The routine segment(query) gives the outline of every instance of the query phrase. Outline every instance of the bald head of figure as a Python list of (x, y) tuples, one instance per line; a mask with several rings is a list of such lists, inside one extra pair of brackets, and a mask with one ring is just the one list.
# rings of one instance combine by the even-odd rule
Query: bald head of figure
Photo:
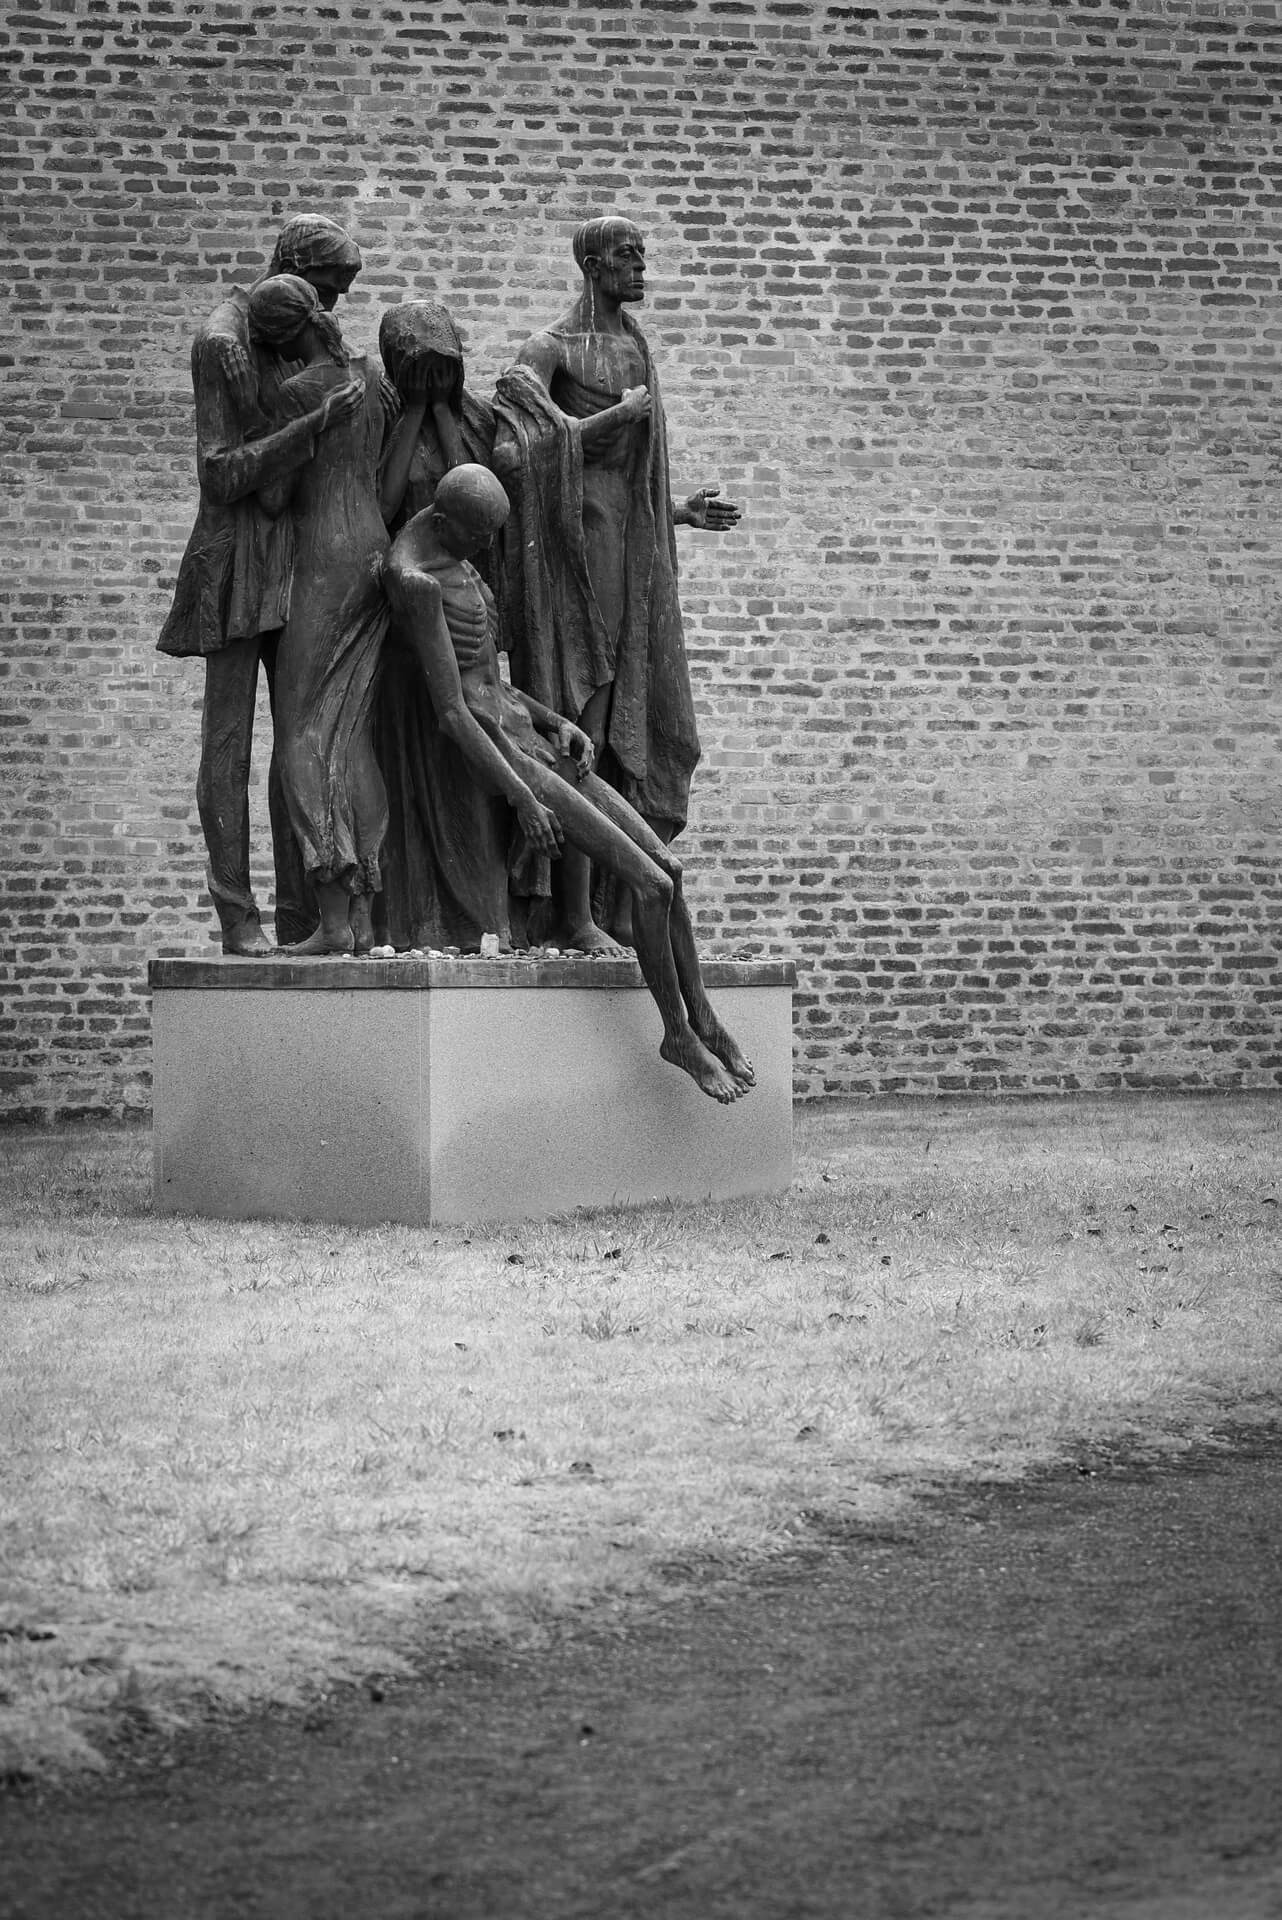
[(506, 521), (510, 510), (507, 496), (501, 484), (490, 470), (477, 464), (466, 463), (450, 469), (437, 485), (431, 511), (438, 535), (450, 551), (463, 558), (485, 551)]
[(614, 304), (644, 300), (645, 249), (642, 234), (634, 222), (622, 215), (607, 215), (582, 223), (573, 237), (574, 257), (588, 284)]

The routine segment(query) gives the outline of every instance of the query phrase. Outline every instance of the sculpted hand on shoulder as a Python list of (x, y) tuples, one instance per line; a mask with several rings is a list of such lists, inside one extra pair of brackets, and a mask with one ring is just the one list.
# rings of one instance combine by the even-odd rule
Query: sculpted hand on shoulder
[(243, 343), (232, 334), (212, 330), (206, 335), (207, 344), (212, 350), (223, 378), (239, 412), (243, 415), (251, 414), (257, 406), (258, 395), (256, 375), (249, 355)]
[(365, 398), (365, 383), (358, 377), (353, 377), (325, 397), (318, 410), (318, 431), (323, 431), (348, 419), (361, 409)]

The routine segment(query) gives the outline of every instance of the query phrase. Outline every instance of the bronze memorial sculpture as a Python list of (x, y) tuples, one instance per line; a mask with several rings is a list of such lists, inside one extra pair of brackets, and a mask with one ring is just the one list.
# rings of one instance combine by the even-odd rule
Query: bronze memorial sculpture
[(481, 465), (465, 464), (451, 469), (437, 486), (433, 506), (412, 519), (395, 541), (383, 573), (395, 619), (421, 665), (441, 733), (454, 743), (477, 785), (507, 801), (530, 845), (548, 854), (574, 849), (625, 884), (633, 893), (637, 961), (663, 1021), (662, 1057), (690, 1075), (705, 1094), (722, 1103), (734, 1101), (755, 1083), (752, 1067), (720, 1022), (703, 986), (679, 863), (631, 805), (592, 771), (594, 748), (586, 732), (534, 697), (505, 686), (498, 669), (496, 604), (474, 565), (508, 517), (509, 503), (495, 476)]
[[(311, 410), (272, 424), (260, 399), (265, 350), (249, 336), (249, 295), (236, 288), (196, 334), (191, 357), (197, 428), (198, 517), (182, 561), (171, 610), (157, 645), (166, 654), (204, 656), (206, 670), (197, 801), (208, 853), (207, 883), (222, 931), (224, 952), (249, 955), (271, 952), (250, 886), (248, 780), (259, 663), (263, 663), (274, 709), (278, 643), (289, 609), (294, 557), (292, 515), (267, 512), (261, 494), (311, 460), (319, 436), (357, 402), (338, 389), (318, 395)], [(361, 268), (361, 254), (341, 226), (322, 215), (302, 215), (289, 221), (280, 234), (268, 273), (293, 273), (308, 283), (328, 312)], [(306, 938), (316, 925), (315, 903), (309, 895), (274, 759), (268, 785), (276, 875), (276, 932), (281, 943)]]
[[(160, 645), (207, 659), (199, 802), (225, 959), (164, 957), (151, 962), (154, 1184), (156, 1209), (227, 1216), (420, 1225), (543, 1218), (569, 1209), (779, 1191), (791, 1178), (792, 965), (738, 957), (701, 962), (674, 837), (684, 823), (698, 744), (677, 594), (675, 525), (731, 528), (740, 514), (707, 489), (673, 506), (663, 416), (649, 350), (625, 308), (644, 293), (642, 238), (629, 220), (593, 221), (577, 232), (583, 296), (502, 375), (492, 406), (468, 387), (460, 330), (434, 300), (404, 300), (381, 315), (379, 364), (350, 352), (332, 308), (360, 264), (354, 245), (334, 222), (309, 216), (285, 227), (272, 271), (225, 301), (194, 347), (200, 509)], [(272, 810), (279, 946), (268, 947), (250, 888), (247, 776), (260, 664), (266, 670), (273, 722)]]
[[(512, 498), (518, 537), (511, 538), (502, 612), (515, 682), (554, 710), (573, 716), (593, 741), (601, 771), (666, 844), (686, 822), (690, 782), (699, 750), (677, 590), (676, 524), (722, 532), (739, 522), (739, 509), (705, 487), (678, 505), (671, 498), (665, 423), (654, 365), (644, 336), (625, 308), (645, 298), (645, 255), (642, 234), (630, 219), (610, 217), (588, 221), (574, 234), (574, 256), (583, 276), (583, 290), (560, 319), (528, 340), (498, 384), (495, 469)], [(630, 938), (625, 904), (611, 923), (622, 938)]]
[[(641, 235), (625, 220), (592, 221), (575, 236), (585, 290), (563, 321), (528, 344), (490, 408), (466, 391), (461, 340), (444, 308), (417, 301), (387, 311), (379, 333), (386, 377), (348, 353), (331, 309), (360, 266), (356, 247), (334, 222), (308, 215), (285, 227), (270, 274), (223, 304), (194, 348), (201, 508), (160, 644), (167, 652), (201, 652), (208, 659), (199, 798), (225, 952), (269, 952), (249, 888), (246, 784), (258, 664), (265, 663), (274, 712), (272, 815), (278, 874), (279, 951), (294, 956), (361, 955), (375, 946), (525, 945), (527, 906), (562, 876), (556, 945), (593, 954), (618, 951), (589, 911), (593, 867), (632, 908), (628, 937), (664, 1023), (661, 1053), (718, 1103), (734, 1102), (756, 1082), (752, 1067), (707, 999), (672, 838), (683, 824), (698, 745), (676, 593), (675, 523), (727, 528), (740, 516), (707, 488), (676, 509), (670, 498), (663, 417), (649, 351), (623, 306), (644, 294)], [(500, 675), (499, 652), (517, 644), (522, 669), (513, 687)], [(512, 510), (501, 476), (515, 499), (514, 539), (491, 551)]]

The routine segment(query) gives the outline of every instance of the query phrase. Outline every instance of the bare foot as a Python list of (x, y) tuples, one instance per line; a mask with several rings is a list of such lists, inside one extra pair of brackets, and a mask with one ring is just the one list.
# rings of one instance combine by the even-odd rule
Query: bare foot
[(707, 1049), (690, 1029), (686, 1030), (675, 1038), (666, 1036), (660, 1047), (661, 1058), (689, 1073), (703, 1092), (725, 1105), (739, 1098), (745, 1090)]
[(755, 1069), (716, 1016), (712, 1014), (693, 1025), (698, 1038), (722, 1063), (744, 1091), (755, 1085)]
[(224, 932), (222, 940), (222, 952), (242, 957), (261, 957), (272, 952), (272, 945), (263, 931), (258, 920), (256, 916), (246, 919)]
[(307, 957), (334, 954), (352, 954), (355, 949), (354, 937), (350, 925), (328, 930), (322, 925), (306, 940), (278, 949), (281, 954), (291, 957)]
[(586, 954), (621, 955), (624, 950), (612, 936), (590, 921), (585, 926), (567, 931), (564, 936), (553, 941), (564, 949), (570, 949)]

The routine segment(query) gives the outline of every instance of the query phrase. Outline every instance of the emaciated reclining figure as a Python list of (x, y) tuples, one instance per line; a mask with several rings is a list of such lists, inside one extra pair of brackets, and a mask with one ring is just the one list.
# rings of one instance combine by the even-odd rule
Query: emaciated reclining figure
[(585, 732), (532, 697), (506, 686), (499, 672), (495, 603), (471, 561), (484, 552), (509, 515), (507, 496), (495, 476), (483, 467), (465, 463), (444, 474), (431, 507), (416, 515), (398, 536), (384, 568), (384, 582), (401, 637), (422, 665), (441, 732), (457, 746), (478, 784), (505, 797), (529, 843), (546, 854), (585, 857), (610, 872), (633, 892), (636, 955), (663, 1022), (662, 1058), (686, 1071), (706, 1094), (723, 1103), (738, 1099), (754, 1082), (753, 1069), (718, 1018), (703, 986), (689, 913), (683, 897), (681, 863), (631, 806), (592, 771), (593, 745)]

